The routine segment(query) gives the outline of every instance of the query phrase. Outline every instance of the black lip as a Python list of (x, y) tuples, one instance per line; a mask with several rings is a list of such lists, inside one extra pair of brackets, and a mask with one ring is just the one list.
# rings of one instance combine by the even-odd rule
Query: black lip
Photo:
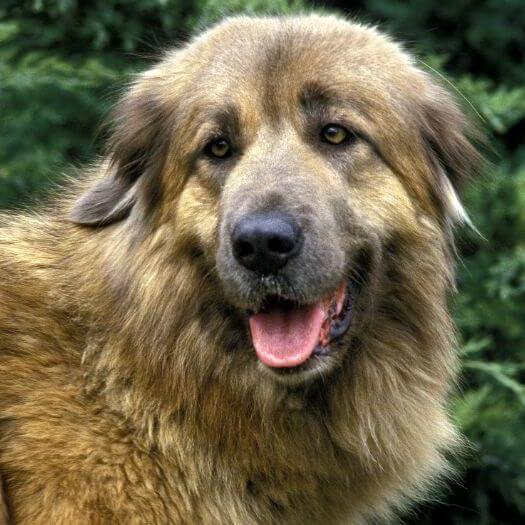
[(340, 314), (335, 314), (335, 311), (331, 316), (330, 337), (329, 342), (325, 345), (317, 345), (312, 355), (319, 356), (324, 356), (329, 354), (331, 350), (330, 348), (330, 344), (343, 336), (351, 326), (353, 317), (353, 302), (352, 283), (348, 280), (344, 302)]
[(334, 340), (339, 338), (346, 333), (351, 324), (353, 316), (353, 297), (351, 283), (348, 282), (343, 306), (340, 313), (332, 318), (331, 322), (330, 339)]

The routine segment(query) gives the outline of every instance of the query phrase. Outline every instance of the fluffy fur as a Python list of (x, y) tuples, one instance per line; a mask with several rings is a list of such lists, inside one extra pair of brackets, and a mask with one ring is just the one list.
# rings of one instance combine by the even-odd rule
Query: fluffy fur
[[(443, 453), (459, 441), (446, 411), (446, 399), (456, 374), (454, 330), (445, 302), (453, 281), (451, 224), (466, 217), (455, 190), (479, 159), (467, 136), (468, 127), (455, 101), (396, 44), (372, 28), (334, 18), (313, 16), (294, 18), (231, 18), (181, 48), (167, 53), (157, 66), (137, 77), (118, 106), (107, 156), (44, 211), (4, 215), (0, 234), (0, 468), (12, 521), (18, 524), (309, 523), (361, 523), (376, 518), (386, 519), (420, 496), (447, 470)], [(228, 251), (228, 224), (242, 213), (262, 206), (287, 208), (310, 225), (311, 259), (299, 259), (291, 278), (298, 301), (320, 298), (347, 271), (354, 272), (359, 287), (352, 328), (327, 364), (306, 381), (288, 381), (257, 363), (242, 312), (282, 282), (255, 284), (235, 266)], [(353, 143), (337, 151), (316, 143), (319, 127), (338, 118), (356, 131)], [(218, 131), (234, 140), (238, 155), (220, 164), (202, 155), (203, 144)]]

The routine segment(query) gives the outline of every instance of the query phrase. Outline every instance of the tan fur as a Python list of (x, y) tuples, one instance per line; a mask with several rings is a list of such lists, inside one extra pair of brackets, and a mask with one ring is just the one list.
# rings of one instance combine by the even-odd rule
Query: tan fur
[[(453, 284), (451, 223), (462, 211), (454, 189), (478, 158), (466, 137), (467, 127), (453, 99), (420, 70), (400, 47), (373, 29), (327, 16), (294, 18), (237, 18), (224, 22), (181, 49), (169, 52), (157, 66), (137, 78), (115, 111), (115, 123), (107, 157), (51, 206), (36, 213), (5, 215), (0, 233), (0, 469), (15, 524), (313, 523), (361, 523), (373, 518), (388, 518), (427, 491), (447, 470), (443, 455), (458, 439), (447, 415), (446, 398), (455, 376), (454, 330), (446, 307), (447, 292)], [(342, 256), (371, 246), (371, 277), (356, 304), (355, 323), (337, 362), (320, 379), (297, 386), (279, 382), (256, 360), (239, 313), (251, 299), (233, 291), (217, 268), (227, 218), (276, 199), (295, 210), (301, 202), (312, 220), (326, 226), (317, 245), (342, 246), (344, 251), (325, 249), (327, 267), (340, 268)], [(296, 95), (302, 86), (325, 84), (343, 100), (340, 111), (361, 136), (343, 160), (332, 160), (303, 136)], [(217, 110), (229, 114), (232, 104), (237, 108), (242, 157), (221, 175), (197, 154)], [(333, 220), (335, 202), (349, 212)]]

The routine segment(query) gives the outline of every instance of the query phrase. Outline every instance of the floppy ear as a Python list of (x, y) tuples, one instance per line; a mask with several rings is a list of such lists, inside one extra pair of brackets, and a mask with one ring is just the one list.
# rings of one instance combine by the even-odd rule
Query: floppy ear
[(69, 217), (71, 221), (77, 224), (89, 226), (104, 226), (123, 219), (128, 216), (136, 200), (136, 186), (128, 181), (115, 170), (117, 172), (104, 175), (101, 180), (80, 197), (74, 204), (70, 212)]
[(152, 177), (154, 173), (162, 168), (162, 155), (166, 134), (162, 132), (162, 112), (156, 98), (155, 81), (150, 75), (144, 74), (134, 83), (113, 112), (113, 132), (109, 143), (107, 156), (102, 165), (103, 176), (75, 202), (69, 213), (70, 220), (76, 224), (99, 227), (111, 224), (127, 217), (138, 199), (138, 181), (145, 176)]
[(432, 84), (423, 101), (422, 120), (421, 125), (423, 138), (435, 180), (436, 194), (448, 218), (456, 222), (470, 222), (458, 196), (458, 192), (463, 186), (475, 173), (481, 164), (482, 158), (474, 143), (484, 141), (481, 133), (470, 124), (456, 101), (448, 92), (438, 85)]

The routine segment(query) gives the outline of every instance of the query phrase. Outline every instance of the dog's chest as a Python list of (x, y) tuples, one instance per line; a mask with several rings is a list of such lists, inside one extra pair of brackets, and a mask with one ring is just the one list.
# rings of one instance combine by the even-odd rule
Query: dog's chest
[(183, 473), (184, 479), (185, 501), (191, 504), (186, 508), (190, 521), (208, 523), (270, 524), (275, 523), (339, 523), (341, 518), (349, 519), (349, 503), (351, 499), (351, 489), (349, 471), (350, 458), (334, 450), (333, 444), (327, 441), (323, 447), (315, 447), (301, 436), (291, 433), (286, 436), (274, 436), (277, 446), (269, 442), (253, 441), (248, 447), (245, 440), (236, 450), (223, 443), (216, 443), (212, 446), (199, 447), (194, 444), (180, 456), (184, 466), (166, 467), (167, 477), (171, 477), (173, 486), (181, 486), (179, 473)]
[[(231, 441), (194, 435), (189, 428), (182, 428), (170, 438), (172, 446), (167, 448), (146, 446), (128, 429), (105, 413), (80, 412), (81, 404), (74, 411), (74, 417), (67, 416), (74, 407), (68, 402), (69, 412), (55, 407), (51, 418), (46, 411), (18, 421), (5, 439), (6, 445), (0, 463), (7, 474), (8, 494), (18, 524), (70, 523), (104, 524), (109, 523), (150, 524), (207, 523), (211, 524), (332, 523), (345, 514), (349, 493), (347, 459), (336, 455), (326, 435), (309, 440), (304, 437), (319, 431), (319, 427), (306, 424), (272, 433)], [(239, 431), (249, 437), (248, 428)], [(57, 425), (56, 413), (62, 414)], [(314, 444), (324, 442), (322, 448)]]
[(177, 485), (179, 492), (182, 485), (185, 492), (184, 496), (170, 512), (170, 519), (176, 521), (176, 516), (181, 513), (180, 503), (188, 504), (183, 513), (188, 521), (201, 523), (278, 524), (339, 523), (342, 516), (348, 516), (349, 488), (348, 477), (339, 471), (321, 475), (315, 471), (286, 469), (279, 465), (272, 470), (271, 465), (265, 465), (264, 470), (240, 468), (235, 463), (219, 466), (215, 463), (214, 471), (193, 464), (187, 468), (188, 473), (193, 468), (196, 475), (192, 480), (186, 478), (181, 486), (180, 479), (169, 483), (170, 487), (166, 492), (172, 492)]

